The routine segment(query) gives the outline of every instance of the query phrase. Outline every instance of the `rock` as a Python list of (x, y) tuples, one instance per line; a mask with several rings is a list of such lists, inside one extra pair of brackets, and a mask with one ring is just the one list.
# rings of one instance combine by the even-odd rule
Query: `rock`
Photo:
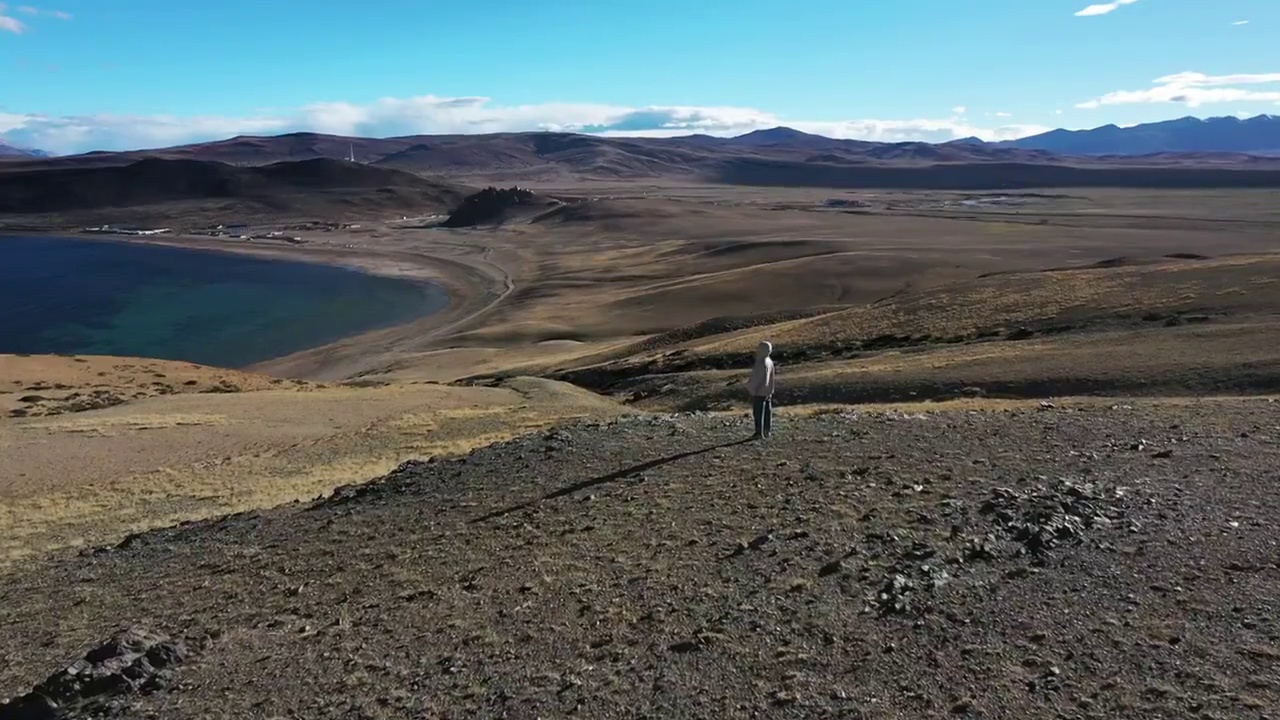
[(964, 560), (994, 561), (997, 557), (996, 550), (998, 543), (995, 537), (991, 533), (982, 537), (970, 538), (966, 541), (963, 552)]
[(748, 548), (752, 550), (758, 550), (773, 540), (773, 536), (772, 532), (766, 532), (756, 537), (748, 543)]
[(109, 712), (120, 697), (137, 692), (150, 692), (162, 686), (170, 672), (188, 657), (189, 651), (186, 645), (167, 636), (140, 628), (131, 628), (112, 637), (60, 671), (52, 675), (24, 696), (0, 705), (0, 717), (28, 720), (50, 719)]
[(1080, 485), (1066, 481), (1021, 492), (1005, 488), (994, 488), (979, 510), (982, 514), (991, 517), (994, 523), (1011, 539), (1023, 545), (1018, 554), (1027, 553), (1038, 556), (1060, 545), (1079, 543), (1083, 541), (1086, 530), (1108, 519), (1101, 508), (1106, 498), (1091, 485)]
[(907, 614), (920, 609), (918, 605), (913, 602), (918, 588), (917, 583), (905, 575), (898, 573), (894, 573), (888, 577), (875, 597), (874, 603), (878, 606), (879, 615), (896, 615)]
[(936, 556), (936, 551), (926, 543), (920, 542), (915, 542), (912, 547), (905, 555), (906, 558), (913, 560), (924, 560)]
[(675, 643), (669, 646), (669, 650), (676, 653), (684, 654), (696, 651), (700, 649), (701, 645), (696, 639), (692, 639)]
[(774, 705), (789, 705), (797, 703), (799, 699), (798, 695), (793, 692), (785, 690), (775, 690), (771, 695), (771, 699)]
[(828, 563), (821, 568), (818, 573), (820, 577), (828, 577), (828, 576), (841, 573), (845, 568), (844, 563), (839, 559)]

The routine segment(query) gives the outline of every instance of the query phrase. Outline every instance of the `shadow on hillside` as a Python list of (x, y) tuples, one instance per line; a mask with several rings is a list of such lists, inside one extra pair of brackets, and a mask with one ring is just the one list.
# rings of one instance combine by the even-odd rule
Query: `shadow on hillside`
[(750, 439), (743, 439), (667, 456), (635, 465), (601, 476), (585, 480), (563, 487), (538, 498), (495, 511), (469, 521), (470, 525), (498, 518), (533, 506), (537, 503), (562, 497), (584, 490), (617, 481), (632, 475), (686, 459), (719, 450), (749, 443)]

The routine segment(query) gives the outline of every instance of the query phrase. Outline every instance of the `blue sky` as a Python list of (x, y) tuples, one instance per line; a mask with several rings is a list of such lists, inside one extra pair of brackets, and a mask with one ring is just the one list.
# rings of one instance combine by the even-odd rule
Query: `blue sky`
[(1280, 113), (1280, 0), (1127, 0), (1093, 5), (1087, 0), (821, 0), (649, 0), (643, 4), (618, 0), (364, 0), (360, 2), (257, 0), (46, 0), (0, 4), (0, 140), (60, 152), (161, 146), (230, 136), (306, 130), (376, 136), (419, 133), (554, 129), (630, 134), (734, 134), (781, 124), (827, 135), (882, 140), (1018, 137), (1052, 128), (1136, 123), (1189, 115)]

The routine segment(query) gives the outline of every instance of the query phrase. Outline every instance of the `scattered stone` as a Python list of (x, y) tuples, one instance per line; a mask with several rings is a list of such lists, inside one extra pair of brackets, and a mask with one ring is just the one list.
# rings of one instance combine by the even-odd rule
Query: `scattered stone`
[(963, 556), (964, 560), (994, 561), (997, 557), (998, 539), (993, 535), (989, 533), (980, 537), (972, 537), (967, 539), (963, 550)]
[(1063, 481), (1052, 487), (1041, 487), (1025, 493), (1002, 487), (994, 488), (980, 509), (981, 514), (992, 517), (996, 525), (1021, 546), (1017, 554), (1027, 553), (1038, 556), (1062, 544), (1077, 544), (1083, 541), (1086, 530), (1099, 521), (1108, 521), (1100, 507), (1105, 498), (1091, 485), (1080, 485)]
[(918, 584), (913, 580), (905, 575), (898, 573), (893, 573), (886, 581), (877, 594), (874, 601), (880, 615), (902, 615), (923, 610), (919, 601)]
[(923, 560), (936, 556), (936, 551), (926, 543), (915, 542), (912, 547), (904, 556), (911, 560)]
[(151, 692), (162, 687), (176, 667), (186, 660), (189, 654), (188, 646), (165, 635), (140, 628), (132, 628), (114, 636), (35, 687), (31, 692), (7, 703), (0, 704), (0, 717), (30, 720), (61, 718), (113, 713), (129, 694)]

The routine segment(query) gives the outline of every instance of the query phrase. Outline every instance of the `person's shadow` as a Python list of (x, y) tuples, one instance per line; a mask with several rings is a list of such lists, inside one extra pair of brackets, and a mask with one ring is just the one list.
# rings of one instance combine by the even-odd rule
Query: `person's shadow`
[(749, 438), (725, 443), (696, 450), (688, 451), (637, 464), (609, 474), (581, 481), (558, 489), (534, 499), (495, 511), (469, 521), (469, 525), (498, 518), (533, 506), (538, 503), (562, 497), (584, 490), (617, 481), (636, 474), (682, 460), (719, 450), (749, 443)]

